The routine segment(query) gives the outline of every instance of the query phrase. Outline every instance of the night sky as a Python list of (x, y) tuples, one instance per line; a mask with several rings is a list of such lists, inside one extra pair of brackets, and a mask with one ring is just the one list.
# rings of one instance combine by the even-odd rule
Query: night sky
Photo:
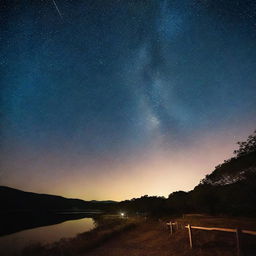
[(123, 200), (147, 194), (165, 196), (176, 190), (191, 190), (208, 173), (216, 166), (231, 156), (237, 141), (246, 139), (256, 127), (256, 1), (204, 0), (42, 0), (22, 1), (2, 0), (1, 5), (0, 69), (1, 97), (1, 138), (0, 155), (1, 159), (0, 184), (30, 191), (55, 194), (86, 199), (103, 199)]

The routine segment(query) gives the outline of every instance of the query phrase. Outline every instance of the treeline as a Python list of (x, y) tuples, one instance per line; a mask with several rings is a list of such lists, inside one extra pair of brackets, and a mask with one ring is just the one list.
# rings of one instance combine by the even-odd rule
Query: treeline
[(241, 216), (256, 216), (256, 131), (248, 137), (247, 141), (242, 142), (238, 142), (239, 148), (234, 151), (234, 157), (215, 167), (215, 170), (204, 178), (193, 190), (188, 192), (178, 191), (170, 194), (168, 198), (145, 195), (139, 198), (123, 201), (118, 204), (119, 209), (131, 214), (149, 215), (158, 216), (174, 214), (195, 213), (218, 214), (223, 214)]

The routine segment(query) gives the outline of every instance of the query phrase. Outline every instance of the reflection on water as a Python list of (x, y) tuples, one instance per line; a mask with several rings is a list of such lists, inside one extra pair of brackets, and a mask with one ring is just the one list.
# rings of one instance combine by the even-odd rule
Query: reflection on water
[(25, 247), (32, 244), (43, 243), (51, 243), (59, 240), (62, 238), (68, 238), (73, 237), (80, 233), (88, 231), (94, 228), (94, 222), (92, 218), (81, 218), (83, 219), (69, 220), (58, 224), (35, 228), (22, 231), (8, 235), (0, 237), (0, 255), (10, 255), (17, 252), (21, 251)]

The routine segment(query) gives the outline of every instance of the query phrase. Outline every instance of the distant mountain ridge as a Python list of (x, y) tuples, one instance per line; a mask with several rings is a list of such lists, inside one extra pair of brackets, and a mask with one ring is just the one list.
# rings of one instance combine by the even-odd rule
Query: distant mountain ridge
[(85, 201), (81, 199), (66, 198), (61, 196), (28, 192), (12, 188), (5, 186), (0, 186), (0, 212), (13, 211), (32, 211), (36, 210), (45, 211), (70, 211), (89, 210), (102, 209), (105, 205), (114, 204), (114, 201)]

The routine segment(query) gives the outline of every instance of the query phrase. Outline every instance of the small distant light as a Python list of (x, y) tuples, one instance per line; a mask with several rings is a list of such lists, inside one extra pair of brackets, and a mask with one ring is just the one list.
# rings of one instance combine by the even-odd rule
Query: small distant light
[(125, 213), (124, 214), (123, 212), (119, 214), (123, 217), (125, 216)]

